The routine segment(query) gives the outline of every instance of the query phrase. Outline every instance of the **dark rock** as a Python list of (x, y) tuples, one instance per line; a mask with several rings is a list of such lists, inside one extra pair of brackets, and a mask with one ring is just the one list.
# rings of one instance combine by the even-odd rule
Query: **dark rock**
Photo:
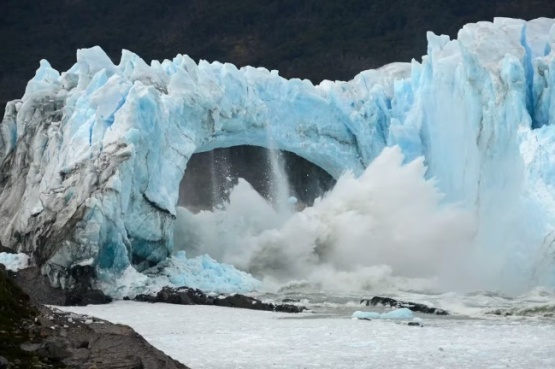
[(368, 306), (375, 306), (380, 305), (388, 307), (401, 308), (407, 308), (414, 312), (418, 312), (427, 314), (444, 315), (449, 315), (449, 313), (445, 310), (427, 306), (428, 305), (418, 303), (399, 301), (391, 298), (385, 297), (376, 296), (371, 299), (363, 299), (359, 302)]
[(179, 304), (186, 305), (203, 305), (210, 304), (210, 300), (201, 290), (190, 288), (185, 287), (181, 287), (176, 289), (165, 287), (158, 294), (159, 299), (169, 303)]
[(39, 267), (30, 267), (16, 272), (14, 278), (15, 283), (29, 296), (34, 304), (56, 305), (77, 306), (83, 306), (91, 304), (105, 304), (113, 301), (110, 297), (105, 295), (102, 291), (92, 289), (89, 280), (91, 271), (88, 267), (80, 267), (72, 269), (74, 277), (80, 282), (76, 283), (72, 289), (68, 290), (52, 287), (47, 277), (41, 274)]
[(86, 341), (83, 341), (79, 342), (76, 346), (76, 348), (81, 349), (87, 349), (89, 346), (89, 342), (85, 340)]
[(273, 304), (264, 303), (259, 300), (246, 296), (239, 294), (235, 294), (222, 298), (218, 298), (214, 299), (213, 304), (217, 306), (224, 306), (240, 308), (258, 310), (273, 311), (275, 307)]
[(4, 253), (15, 254), (16, 252), (15, 250), (8, 248), (4, 246), (0, 243), (0, 253)]
[(421, 323), (417, 322), (408, 322), (408, 326), (417, 326), (422, 327), (423, 325)]
[(300, 313), (307, 309), (303, 306), (299, 306), (287, 304), (277, 304), (279, 305), (275, 305), (274, 311), (278, 312), (293, 313)]
[(175, 288), (165, 287), (155, 295), (148, 295), (142, 294), (135, 297), (135, 301), (152, 302), (150, 303), (159, 302), (183, 305), (213, 305), (211, 298), (210, 298), (200, 290), (184, 287)]
[(188, 369), (185, 365), (175, 361), (149, 344), (130, 327), (114, 324), (96, 319), (87, 323), (88, 318), (78, 317), (43, 306), (32, 306), (32, 300), (14, 282), (3, 266), (0, 264), (0, 352), (4, 356), (0, 358), (0, 369), (8, 368), (8, 363), (15, 368), (57, 368), (61, 367), (76, 368), (161, 369)]
[(307, 309), (302, 306), (283, 304), (264, 303), (254, 298), (240, 294), (236, 294), (225, 296), (221, 295), (216, 297), (209, 296), (197, 289), (185, 287), (173, 288), (169, 287), (165, 287), (155, 295), (146, 295), (142, 294), (135, 297), (136, 301), (148, 302), (152, 303), (159, 302), (183, 305), (209, 305), (225, 307), (242, 308), (246, 309), (270, 311), (293, 313), (299, 313)]
[(298, 303), (301, 301), (298, 299), (286, 298), (282, 300), (282, 303)]
[(25, 292), (30, 297), (32, 304), (39, 305), (45, 304), (50, 305), (65, 305), (66, 299), (66, 292), (61, 289), (52, 287), (47, 277), (42, 275), (39, 267), (30, 267), (19, 271), (15, 274), (14, 279), (15, 284)]
[[(20, 347), (23, 351), (31, 352), (35, 352), (40, 349), (43, 345), (40, 343), (35, 343), (28, 342), (21, 344)], [(43, 338), (45, 338), (44, 336)]]
[(92, 289), (92, 281), (96, 278), (96, 273), (94, 267), (90, 265), (80, 266), (82, 265), (78, 265), (71, 268), (68, 272), (70, 276), (70, 281), (72, 281), (72, 285), (70, 289), (77, 292), (86, 291)]
[(67, 293), (65, 304), (67, 306), (85, 306), (90, 304), (95, 305), (102, 304), (106, 304), (112, 302), (112, 298), (106, 295), (100, 290), (91, 290), (83, 292), (71, 291)]
[(154, 303), (160, 301), (157, 301), (157, 297), (156, 295), (138, 294), (134, 299), (135, 301), (146, 302)]
[(35, 351), (38, 356), (50, 359), (56, 361), (61, 361), (71, 356), (71, 354), (68, 350), (68, 344), (66, 340), (60, 339), (55, 339), (57, 340), (48, 341)]

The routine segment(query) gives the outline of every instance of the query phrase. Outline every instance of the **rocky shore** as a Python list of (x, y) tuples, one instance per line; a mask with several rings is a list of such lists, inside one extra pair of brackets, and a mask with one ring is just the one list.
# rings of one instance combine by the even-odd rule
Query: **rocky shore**
[(139, 295), (134, 298), (137, 301), (149, 302), (154, 303), (158, 302), (183, 305), (208, 305), (256, 310), (292, 313), (300, 313), (307, 309), (303, 306), (288, 304), (283, 304), (265, 303), (257, 299), (247, 296), (239, 294), (223, 295), (209, 295), (197, 289), (185, 287), (175, 288), (165, 287), (155, 295)]
[[(0, 369), (80, 368), (91, 369), (186, 369), (186, 366), (174, 360), (151, 345), (141, 336), (128, 326), (114, 324), (94, 318), (65, 313), (36, 303), (38, 299), (48, 297), (48, 291), (42, 291), (42, 297), (37, 295), (44, 286), (38, 285), (34, 290), (38, 292), (31, 298), (13, 282), (19, 277), (7, 272), (3, 265), (0, 265)], [(64, 298), (62, 291), (57, 298)]]
[[(113, 300), (87, 283), (79, 284), (69, 291), (52, 287), (47, 278), (41, 274), (39, 267), (30, 267), (14, 273), (5, 269), (4, 265), (0, 264), (0, 369), (33, 368), (138, 369), (177, 368), (188, 368), (152, 346), (131, 328), (90, 317), (63, 312), (45, 305), (69, 306), (108, 303)], [(155, 295), (138, 295), (133, 300), (154, 303), (158, 302), (185, 305), (205, 305), (293, 313), (299, 313), (307, 309), (297, 304), (286, 303), (278, 304), (263, 302), (254, 298), (240, 294), (222, 295), (204, 293), (200, 290), (186, 287), (175, 288), (165, 287)], [(80, 274), (75, 280), (88, 281), (90, 271), (86, 268), (72, 270)]]
[(425, 304), (410, 302), (396, 300), (392, 298), (379, 296), (375, 296), (370, 299), (368, 298), (363, 298), (359, 303), (368, 306), (382, 306), (394, 308), (398, 309), (401, 308), (406, 308), (414, 312), (419, 312), (424, 314), (445, 315), (449, 315), (449, 313), (445, 310), (425, 305)]

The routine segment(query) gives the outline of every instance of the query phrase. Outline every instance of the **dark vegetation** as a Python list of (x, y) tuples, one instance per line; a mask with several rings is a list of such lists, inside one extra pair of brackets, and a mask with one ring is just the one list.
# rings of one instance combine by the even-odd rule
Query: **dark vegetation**
[(34, 74), (40, 59), (48, 59), (57, 70), (67, 70), (75, 61), (75, 49), (100, 45), (117, 63), (124, 48), (137, 53), (146, 60), (170, 58), (179, 53), (189, 54), (195, 60), (203, 59), (231, 62), (240, 66), (252, 65), (278, 69), (283, 76), (308, 78), (316, 83), (324, 79), (350, 79), (359, 71), (380, 66), (393, 61), (409, 61), (424, 54), (426, 50), (425, 32), (429, 30), (453, 36), (464, 24), (500, 16), (530, 19), (542, 16), (555, 18), (555, 8), (551, 0), (323, 0), (159, 0), (1, 0), (0, 7), (0, 107), (9, 100), (21, 97), (26, 83)]

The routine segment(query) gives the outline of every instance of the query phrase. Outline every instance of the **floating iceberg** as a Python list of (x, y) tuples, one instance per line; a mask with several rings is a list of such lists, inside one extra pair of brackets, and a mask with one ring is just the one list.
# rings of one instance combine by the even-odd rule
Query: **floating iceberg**
[(402, 308), (383, 313), (371, 312), (356, 311), (352, 314), (352, 318), (360, 319), (364, 320), (379, 319), (406, 320), (413, 320), (414, 316), (413, 312), (407, 308)]
[(555, 176), (554, 131), (555, 107), (555, 21), (549, 18), (526, 21), (500, 18), (465, 26), (454, 40), (428, 33), (428, 54), (419, 62), (391, 64), (376, 70), (364, 71), (348, 82), (323, 82), (316, 87), (306, 80), (287, 80), (263, 68), (237, 68), (229, 64), (200, 62), (196, 64), (187, 55), (148, 64), (135, 54), (124, 50), (119, 65), (115, 65), (99, 47), (77, 50), (77, 64), (61, 74), (43, 60), (21, 99), (8, 103), (0, 128), (0, 244), (30, 254), (55, 286), (72, 287), (71, 268), (88, 262), (107, 280), (131, 268), (142, 272), (165, 260), (171, 254), (179, 185), (192, 153), (244, 144), (264, 146), (290, 151), (318, 165), (336, 178), (347, 171), (360, 174), (385, 147), (399, 145), (407, 162), (423, 155), (427, 169), (426, 178), (434, 178), (446, 202), (456, 202), (474, 212), (478, 221), (477, 241), (468, 252), (494, 272), (510, 283), (555, 285), (555, 232)]

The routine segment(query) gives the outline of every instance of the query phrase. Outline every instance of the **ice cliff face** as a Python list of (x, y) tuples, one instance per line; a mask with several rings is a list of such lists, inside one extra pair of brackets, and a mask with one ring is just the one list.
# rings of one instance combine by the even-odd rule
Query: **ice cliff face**
[[(540, 19), (529, 22), (498, 18), (492, 23), (484, 22), (463, 27), (456, 40), (428, 34), (428, 55), (420, 62), (394, 64), (363, 72), (348, 82), (324, 82), (315, 87), (308, 81), (282, 79), (277, 72), (201, 61), (198, 65), (185, 55), (148, 65), (136, 55), (124, 50), (119, 66), (114, 64), (99, 47), (77, 51), (77, 64), (61, 75), (43, 60), (22, 99), (9, 102), (0, 129), (0, 242), (5, 246), (32, 254), (54, 284), (71, 287), (70, 269), (76, 265), (93, 265), (101, 275), (120, 272), (132, 265), (140, 271), (165, 259), (172, 250), (172, 239), (179, 185), (191, 154), (216, 148), (247, 144), (272, 147), (296, 153), (336, 176), (349, 169), (359, 174), (386, 146), (399, 145), (408, 159), (423, 155), (428, 166), (428, 176), (437, 178), (439, 188), (446, 194), (446, 201), (457, 201), (474, 210), (480, 222), (476, 248), (468, 252), (495, 256), (500, 248), (514, 248), (514, 255), (527, 254), (537, 279), (554, 281), (552, 234), (555, 205), (555, 156), (553, 152), (555, 137), (555, 53), (555, 20)], [(497, 262), (521, 265), (522, 258)]]

